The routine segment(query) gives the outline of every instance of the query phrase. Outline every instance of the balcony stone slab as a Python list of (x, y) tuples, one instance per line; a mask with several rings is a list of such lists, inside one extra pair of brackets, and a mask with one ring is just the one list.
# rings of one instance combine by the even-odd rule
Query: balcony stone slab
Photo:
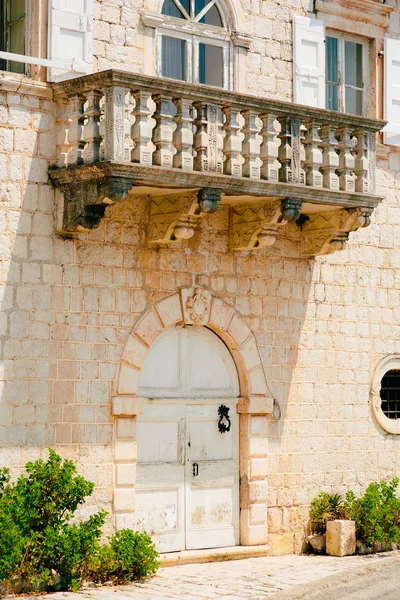
[(177, 244), (192, 237), (200, 218), (225, 206), (230, 210), (230, 244), (233, 251), (247, 251), (273, 244), (286, 224), (294, 221), (301, 231), (304, 257), (328, 253), (343, 249), (350, 233), (369, 224), (372, 211), (382, 199), (375, 193), (375, 135), (384, 125), (383, 121), (260, 98), (219, 89), (111, 70), (55, 84), (54, 92), (58, 105), (57, 135), (58, 145), (58, 162), (50, 169), (50, 178), (58, 190), (58, 233), (68, 235), (98, 227), (108, 205), (126, 200), (131, 191), (136, 196), (144, 195), (149, 198), (150, 214), (147, 236), (148, 244)]

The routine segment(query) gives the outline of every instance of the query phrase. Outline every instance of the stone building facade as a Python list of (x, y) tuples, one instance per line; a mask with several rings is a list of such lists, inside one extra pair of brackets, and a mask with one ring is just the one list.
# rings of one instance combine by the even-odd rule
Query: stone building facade
[[(215, 431), (218, 423), (217, 407), (236, 397), (231, 409), (232, 430), (217, 440), (238, 434), (238, 460), (233, 467), (232, 502), (221, 522), (212, 514), (214, 500), (204, 494), (204, 521), (182, 516), (183, 537), (171, 549), (208, 547), (203, 538), (185, 545), (185, 529), (197, 525), (225, 527), (235, 511), (236, 532), (230, 541), (211, 545), (267, 545), (275, 552), (301, 551), (306, 529), (309, 501), (320, 491), (359, 491), (371, 481), (393, 477), (400, 472), (400, 427), (381, 407), (380, 386), (383, 375), (400, 368), (400, 255), (399, 251), (400, 117), (390, 103), (400, 75), (400, 3), (396, 0), (382, 4), (375, 0), (236, 0), (218, 0), (214, 5), (223, 25), (193, 22), (190, 6), (198, 16), (208, 3), (166, 2), (168, 11), (161, 0), (76, 0), (81, 57), (72, 75), (94, 71), (74, 80), (65, 65), (72, 60), (59, 18), (66, 2), (34, 0), (26, 6), (27, 40), (25, 74), (12, 73), (15, 57), (0, 53), (5, 62), (0, 81), (0, 345), (0, 463), (17, 475), (27, 461), (44, 455), (49, 447), (76, 461), (80, 471), (97, 485), (91, 504), (109, 510), (108, 529), (136, 526), (140, 467), (137, 430), (158, 394), (139, 378), (150, 356), (155, 380), (164, 372), (160, 353), (151, 348), (179, 328), (207, 329), (223, 342), (235, 365), (239, 390), (232, 383), (221, 392), (201, 390), (198, 397), (215, 399)], [(345, 65), (350, 48), (362, 47), (362, 85), (331, 82), (331, 97), (360, 87), (363, 113), (357, 117), (345, 111), (328, 112), (319, 95), (325, 96), (325, 71), (320, 69), (321, 35), (340, 40)], [(169, 57), (162, 36), (186, 43), (185, 83), (162, 78)], [(221, 90), (202, 88), (201, 78), (207, 78), (207, 39), (215, 39), (215, 57), (222, 57)], [(165, 520), (158, 539), (181, 525), (169, 515), (181, 510), (172, 498), (164, 507), (161, 493), (155, 518), (143, 517), (146, 526)], [(195, 366), (206, 380), (211, 360), (229, 362), (218, 342), (194, 350)], [(170, 434), (152, 428), (148, 439), (168, 439)], [(172, 396), (159, 383), (160, 406)], [(192, 463), (181, 476), (184, 486)]]

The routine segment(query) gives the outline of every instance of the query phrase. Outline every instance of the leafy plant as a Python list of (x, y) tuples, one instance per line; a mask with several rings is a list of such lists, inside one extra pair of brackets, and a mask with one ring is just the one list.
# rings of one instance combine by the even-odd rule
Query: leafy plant
[(98, 546), (97, 551), (92, 559), (88, 575), (91, 580), (97, 582), (113, 581), (115, 583), (124, 584), (136, 579), (141, 579), (155, 573), (159, 565), (157, 552), (150, 536), (145, 532), (140, 532), (127, 529), (123, 529), (115, 533), (109, 540), (109, 544)]
[(321, 492), (311, 501), (310, 512), (310, 522), (313, 533), (326, 534), (326, 524), (327, 520), (344, 519), (348, 518), (348, 511), (344, 500), (341, 494), (330, 494), (326, 492)]
[(48, 461), (39, 460), (26, 464), (26, 475), (21, 475), (15, 483), (10, 483), (8, 471), (0, 470), (0, 581), (15, 578), (22, 578), (51, 585), (53, 581), (51, 577), (52, 570), (57, 572), (61, 588), (76, 588), (82, 580), (87, 561), (101, 535), (101, 528), (104, 523), (106, 513), (102, 511), (89, 517), (87, 521), (76, 524), (70, 522), (76, 510), (93, 491), (95, 485), (77, 474), (76, 468), (72, 461), (64, 460), (50, 449)]
[(362, 497), (356, 498), (353, 492), (346, 493), (346, 501), (347, 509), (351, 519), (355, 521), (357, 539), (375, 548), (378, 543), (388, 547), (391, 543), (400, 543), (400, 499), (396, 494), (399, 482), (399, 478), (394, 478), (388, 482), (383, 481), (370, 484)]

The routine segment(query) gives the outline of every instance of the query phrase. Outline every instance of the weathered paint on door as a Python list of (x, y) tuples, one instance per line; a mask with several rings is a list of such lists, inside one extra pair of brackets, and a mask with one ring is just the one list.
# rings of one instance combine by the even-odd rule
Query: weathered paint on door
[[(136, 493), (137, 503), (136, 508), (138, 525), (152, 532), (159, 551), (163, 552), (235, 545), (239, 543), (239, 474), (238, 463), (239, 423), (236, 407), (239, 390), (236, 368), (226, 347), (216, 335), (203, 328), (190, 327), (169, 331), (156, 342), (150, 351), (141, 375), (139, 392), (146, 400), (144, 410), (137, 423), (138, 465)], [(218, 408), (222, 404), (229, 408), (230, 429), (222, 434), (218, 427)]]

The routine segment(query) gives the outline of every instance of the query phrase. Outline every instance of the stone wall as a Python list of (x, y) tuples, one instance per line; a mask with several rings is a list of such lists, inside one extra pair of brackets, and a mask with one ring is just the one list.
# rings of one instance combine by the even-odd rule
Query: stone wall
[[(400, 181), (400, 151), (378, 144), (378, 191), (386, 198), (373, 215), (373, 225), (353, 234), (347, 250), (324, 258), (302, 259), (294, 225), (273, 247), (246, 253), (231, 254), (228, 248), (228, 213), (226, 208), (202, 220), (194, 238), (172, 248), (150, 248), (146, 242), (147, 203), (133, 194), (127, 202), (109, 208), (100, 228), (73, 240), (55, 236), (53, 187), (48, 183), (47, 168), (55, 159), (55, 116), (50, 87), (39, 83), (24, 85), (19, 78), (8, 76), (1, 84), (0, 129), (0, 251), (1, 279), (0, 346), (0, 465), (11, 466), (15, 476), (27, 460), (40, 456), (49, 445), (78, 462), (80, 471), (97, 484), (93, 502), (111, 511), (113, 483), (113, 421), (109, 408), (123, 347), (137, 318), (160, 299), (184, 286), (197, 285), (206, 287), (237, 310), (256, 335), (271, 392), (282, 406), (282, 420), (268, 419), (268, 462), (265, 466), (265, 477), (268, 482), (268, 522), (271, 535), (287, 533), (288, 549), (307, 518), (307, 504), (320, 489), (340, 491), (363, 489), (368, 482), (400, 474), (400, 437), (386, 434), (376, 425), (368, 405), (372, 372), (383, 356), (400, 353), (400, 211), (398, 205)], [(248, 91), (288, 100), (292, 96), (292, 68), (291, 19), (294, 14), (305, 14), (309, 2), (242, 1), (245, 18), (240, 30), (254, 38), (248, 57)], [(95, 2), (95, 51), (98, 69), (113, 67), (143, 71), (143, 32), (138, 13), (143, 0)], [(399, 5), (391, 17), (390, 35), (400, 35)]]

